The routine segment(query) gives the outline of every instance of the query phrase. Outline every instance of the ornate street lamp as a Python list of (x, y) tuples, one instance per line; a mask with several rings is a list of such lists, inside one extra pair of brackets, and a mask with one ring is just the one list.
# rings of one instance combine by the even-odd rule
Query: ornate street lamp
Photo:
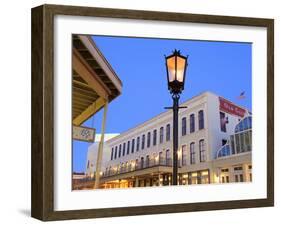
[(168, 107), (165, 109), (173, 109), (173, 185), (177, 185), (178, 167), (178, 112), (179, 108), (187, 108), (185, 107), (179, 107), (179, 103), (180, 93), (184, 90), (184, 86), (186, 70), (188, 64), (187, 61), (187, 57), (181, 55), (179, 50), (174, 50), (173, 54), (169, 56), (165, 56), (166, 62), (168, 89), (172, 95), (173, 103), (173, 107)]

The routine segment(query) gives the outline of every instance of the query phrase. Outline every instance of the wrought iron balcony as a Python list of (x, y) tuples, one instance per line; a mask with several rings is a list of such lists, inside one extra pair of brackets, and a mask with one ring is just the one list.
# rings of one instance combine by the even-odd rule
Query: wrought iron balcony
[[(167, 158), (159, 158), (157, 159), (148, 159), (132, 164), (123, 164), (120, 166), (112, 169), (112, 168), (104, 172), (103, 173), (102, 177), (114, 176), (115, 175), (131, 172), (135, 171), (149, 168), (159, 166), (165, 166), (172, 167), (172, 165), (173, 163), (171, 158), (165, 159)], [(179, 167), (181, 165), (180, 163)]]

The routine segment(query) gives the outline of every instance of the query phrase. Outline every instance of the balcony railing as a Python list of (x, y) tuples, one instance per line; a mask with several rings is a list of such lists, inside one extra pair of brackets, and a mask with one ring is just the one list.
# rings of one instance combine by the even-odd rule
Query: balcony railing
[[(111, 169), (104, 172), (103, 173), (102, 177), (105, 177), (112, 176), (124, 173), (132, 172), (135, 171), (149, 168), (157, 166), (165, 166), (172, 167), (172, 165), (173, 163), (171, 158), (165, 159), (167, 158), (160, 158), (158, 159), (149, 159), (141, 161), (135, 164), (124, 165), (120, 167), (115, 169)], [(178, 166), (180, 167), (180, 163)]]

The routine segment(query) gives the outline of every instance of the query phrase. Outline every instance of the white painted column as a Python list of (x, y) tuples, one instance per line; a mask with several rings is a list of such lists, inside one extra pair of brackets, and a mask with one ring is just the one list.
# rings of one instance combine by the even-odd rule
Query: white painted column
[(105, 128), (107, 112), (108, 105), (108, 101), (106, 100), (104, 107), (103, 118), (101, 132), (101, 136), (98, 149), (98, 152), (96, 166), (95, 183), (94, 187), (95, 189), (99, 188), (100, 174), (101, 170), (102, 158), (103, 152), (104, 138)]

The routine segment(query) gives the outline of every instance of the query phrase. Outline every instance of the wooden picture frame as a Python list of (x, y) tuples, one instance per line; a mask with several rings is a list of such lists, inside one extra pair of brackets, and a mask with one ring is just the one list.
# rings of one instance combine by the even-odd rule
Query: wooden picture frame
[[(244, 208), (274, 206), (274, 23), (273, 19), (251, 18), (192, 14), (159, 12), (118, 9), (98, 8), (70, 6), (50, 5), (43, 5), (32, 9), (32, 118), (32, 188), (31, 213), (32, 217), (45, 221), (73, 219), (93, 218), (136, 215), (174, 213), (179, 212), (214, 210)], [(263, 27), (267, 29), (267, 198), (232, 201), (203, 202), (199, 203), (182, 203), (165, 205), (112, 208), (89, 209), (62, 211), (54, 211), (54, 109), (54, 32), (54, 15), (63, 15), (131, 19), (182, 22), (227, 25), (233, 25)]]

